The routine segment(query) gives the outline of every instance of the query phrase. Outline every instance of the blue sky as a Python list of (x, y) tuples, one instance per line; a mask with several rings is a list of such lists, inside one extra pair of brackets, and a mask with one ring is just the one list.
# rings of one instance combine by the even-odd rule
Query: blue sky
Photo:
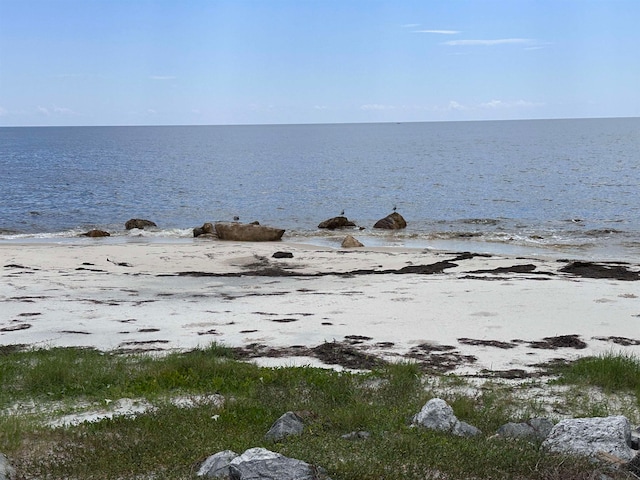
[(0, 0), (0, 126), (29, 125), (131, 125), (383, 122), (640, 116), (640, 0), (343, 0)]

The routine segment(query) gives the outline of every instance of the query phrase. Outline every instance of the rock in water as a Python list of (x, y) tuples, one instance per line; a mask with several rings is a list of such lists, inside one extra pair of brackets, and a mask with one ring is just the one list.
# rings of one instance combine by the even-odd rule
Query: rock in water
[(282, 229), (252, 224), (230, 223), (220, 222), (215, 224), (215, 230), (219, 240), (245, 241), (279, 241), (286, 230)]
[(214, 227), (212, 223), (207, 222), (202, 225), (202, 227), (197, 227), (193, 229), (193, 233), (194, 237), (197, 237), (203, 235), (215, 236), (216, 235)]
[(110, 236), (110, 233), (106, 232), (106, 231), (94, 229), (80, 235), (84, 236), (97, 238), (95, 237), (105, 237)]
[(597, 458), (600, 452), (613, 455), (627, 462), (631, 461), (636, 453), (630, 448), (631, 438), (631, 427), (628, 419), (623, 416), (611, 416), (607, 417), (581, 418), (562, 420), (554, 426), (547, 438), (543, 443), (543, 447), (550, 451)]
[(143, 229), (149, 227), (158, 227), (155, 223), (149, 220), (143, 219), (130, 219), (125, 223), (125, 227), (127, 230), (136, 229)]
[(355, 223), (348, 220), (347, 217), (342, 216), (338, 216), (326, 220), (322, 222), (317, 227), (321, 229), (326, 229), (333, 230), (338, 228), (351, 227), (356, 227)]
[(379, 220), (374, 224), (374, 228), (385, 229), (401, 229), (406, 228), (407, 224), (404, 218), (397, 212), (393, 212), (393, 213), (384, 218)]
[(351, 235), (347, 235), (341, 244), (342, 248), (346, 248), (363, 247), (364, 245), (359, 241), (352, 236)]

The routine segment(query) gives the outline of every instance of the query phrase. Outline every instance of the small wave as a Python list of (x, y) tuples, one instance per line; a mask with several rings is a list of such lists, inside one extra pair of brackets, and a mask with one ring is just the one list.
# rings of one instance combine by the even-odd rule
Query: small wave
[(459, 220), (459, 223), (465, 224), (476, 225), (490, 225), (494, 226), (500, 224), (501, 222), (500, 220), (491, 218), (468, 218), (470, 219), (465, 219)]

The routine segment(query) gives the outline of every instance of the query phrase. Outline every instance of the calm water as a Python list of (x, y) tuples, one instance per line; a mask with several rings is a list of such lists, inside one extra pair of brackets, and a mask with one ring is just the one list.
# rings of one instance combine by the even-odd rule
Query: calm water
[[(190, 238), (192, 228), (207, 221), (230, 220), (234, 217), (286, 228), (288, 240), (333, 244), (344, 235), (317, 230), (317, 223), (341, 212), (367, 229), (357, 234), (364, 243), (512, 252), (516, 251), (627, 259), (640, 258), (640, 118), (630, 119), (554, 120), (486, 122), (258, 126), (0, 128), (0, 241), (70, 237), (92, 228), (103, 228), (127, 240), (142, 232), (124, 232), (124, 221), (134, 217), (152, 219), (161, 230), (142, 234), (167, 241)], [(376, 220), (390, 213), (395, 205), (410, 226), (400, 233), (374, 232), (370, 228)]]

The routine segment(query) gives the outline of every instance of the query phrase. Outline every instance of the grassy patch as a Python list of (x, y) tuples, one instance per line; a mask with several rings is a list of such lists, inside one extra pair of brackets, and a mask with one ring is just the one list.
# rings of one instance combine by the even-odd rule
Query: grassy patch
[[(8, 455), (22, 478), (123, 479), (155, 478), (194, 479), (199, 462), (211, 454), (228, 448), (239, 453), (258, 445), (326, 468), (333, 480), (450, 478), (535, 479), (597, 479), (598, 466), (587, 461), (544, 454), (535, 443), (494, 440), (488, 437), (503, 423), (523, 420), (512, 416), (523, 408), (515, 404), (511, 389), (487, 386), (469, 392), (464, 378), (447, 378), (440, 382), (426, 376), (413, 364), (388, 365), (367, 373), (351, 373), (307, 367), (265, 368), (234, 360), (232, 350), (215, 345), (191, 352), (157, 357), (145, 355), (120, 355), (87, 349), (5, 350), (0, 354), (0, 451)], [(116, 417), (65, 428), (46, 427), (43, 419), (77, 409), (79, 405), (105, 405), (105, 399), (143, 398), (157, 407), (137, 416)], [(410, 418), (434, 395), (449, 401), (459, 419), (481, 428), (486, 435), (471, 440), (409, 427)], [(263, 438), (272, 423), (286, 411), (297, 411), (307, 420), (304, 435), (271, 444)], [(207, 395), (216, 393), (225, 396), (224, 405), (202, 404), (182, 409), (165, 400), (182, 395)], [(345, 440), (341, 435), (364, 430), (371, 434), (366, 440)], [(563, 381), (588, 381), (582, 373), (573, 377), (563, 373)], [(621, 471), (606, 473), (613, 478), (631, 478)], [(438, 392), (438, 383), (447, 387)]]

